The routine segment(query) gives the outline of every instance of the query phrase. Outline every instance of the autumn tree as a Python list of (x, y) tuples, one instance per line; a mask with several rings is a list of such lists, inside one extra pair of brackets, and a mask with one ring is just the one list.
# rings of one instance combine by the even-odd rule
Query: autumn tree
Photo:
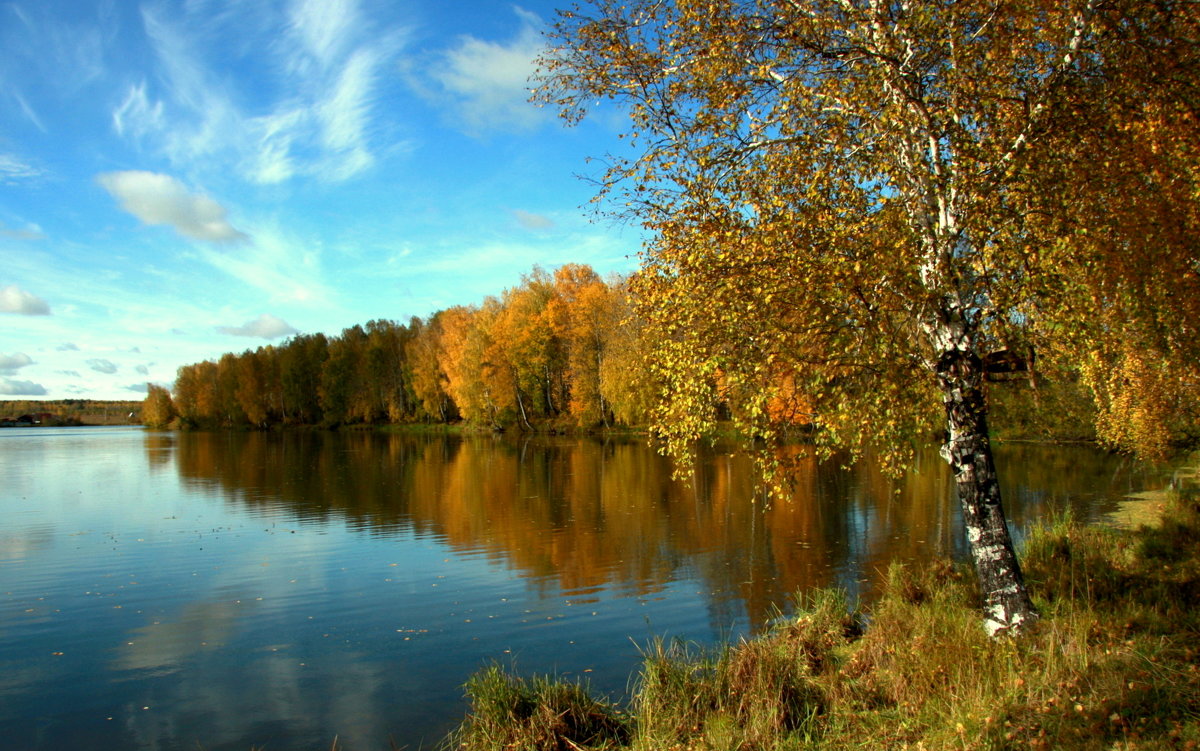
[(177, 371), (174, 399), (179, 416), (186, 425), (193, 427), (211, 427), (219, 424), (218, 391), (218, 365), (210, 360), (190, 365), (182, 366)]
[(323, 418), (319, 393), (322, 369), (328, 356), (328, 340), (324, 334), (317, 333), (312, 335), (297, 335), (287, 342), (278, 350), (281, 408), (282, 416), (285, 422), (313, 425), (320, 423)]
[(622, 279), (611, 286), (608, 330), (606, 336), (605, 355), (600, 364), (599, 385), (602, 398), (617, 421), (629, 425), (647, 425), (662, 385), (649, 367), (652, 357), (647, 321), (639, 312), (628, 279)]
[(176, 410), (170, 392), (164, 387), (152, 383), (147, 385), (147, 395), (144, 400), (141, 413), (143, 424), (151, 428), (161, 429), (167, 427), (176, 416)]
[(365, 349), (366, 334), (361, 326), (355, 325), (344, 330), (340, 336), (332, 339), (329, 344), (327, 357), (322, 365), (319, 384), (319, 396), (324, 422), (333, 425), (361, 420), (364, 416), (367, 395), (361, 390), (362, 372), (362, 360)]
[(456, 306), (441, 312), (441, 346), (439, 350), (439, 367), (446, 377), (446, 391), (451, 396), (464, 420), (492, 427), (500, 427), (501, 411), (513, 405), (512, 381), (496, 379), (497, 371), (489, 365), (488, 355), (493, 353), (491, 330), (499, 309), (499, 302), (494, 298), (488, 298), (480, 308)]
[[(1098, 366), (1092, 381), (1114, 392), (1101, 400), (1125, 414), (1147, 414), (1152, 388), (1129, 387), (1132, 380), (1188, 385), (1195, 338), (1161, 325), (1164, 311), (1197, 288), (1194, 227), (1198, 5), (1168, 0), (1056, 0), (883, 2), (879, 0), (598, 0), (560, 16), (541, 64), (537, 97), (574, 123), (598, 102), (612, 101), (627, 111), (631, 156), (611, 155), (602, 190), (651, 230), (639, 286), (667, 393), (656, 413), (657, 427), (677, 455), (714, 425), (716, 403), (730, 400), (739, 423), (750, 435), (778, 437), (769, 409), (783, 388), (805, 396), (821, 451), (882, 445), (893, 468), (903, 466), (912, 440), (941, 425), (983, 594), (988, 632), (1016, 631), (1036, 615), (1023, 583), (1003, 513), (987, 426), (986, 377), (989, 370), (1024, 367), (1030, 347), (1055, 347)], [(1130, 188), (1154, 182), (1153, 199), (1121, 198), (1071, 164), (1073, 139), (1090, 151), (1083, 168), (1116, 158)], [(1130, 215), (1156, 200), (1172, 229), (1152, 234), (1164, 246), (1150, 251)], [(1145, 252), (1172, 260), (1169, 274), (1153, 274), (1138, 258)], [(1083, 240), (1089, 220), (1113, 215), (1101, 240)], [(1153, 344), (1153, 375), (1124, 343)], [(1105, 378), (1105, 367), (1128, 363), (1125, 377)], [(1119, 315), (1088, 316), (1114, 301)], [(1159, 171), (1146, 179), (1138, 153)]]
[(416, 406), (411, 384), (412, 371), (407, 358), (406, 345), (415, 330), (414, 325), (404, 326), (394, 321), (374, 320), (367, 323), (367, 348), (364, 365), (369, 383), (374, 395), (373, 413), (380, 419), (386, 419), (390, 422), (399, 422), (414, 416)]
[(565, 264), (554, 271), (554, 297), (549, 310), (554, 327), (565, 348), (569, 396), (569, 411), (583, 427), (607, 422), (610, 411), (605, 403), (600, 385), (600, 375), (606, 352), (607, 337), (612, 328), (613, 302), (609, 287), (590, 266), (579, 264)]
[(185, 425), (194, 427), (197, 410), (197, 401), (199, 385), (196, 376), (196, 364), (180, 366), (177, 370), (173, 391), (173, 400), (177, 414)]
[(415, 318), (411, 326), (413, 334), (405, 346), (406, 358), (412, 373), (412, 387), (414, 395), (426, 415), (440, 422), (447, 422), (457, 415), (457, 410), (447, 391), (448, 380), (440, 365), (444, 357), (442, 353), (442, 320), (445, 312), (439, 311), (423, 322)]
[(1082, 127), (1056, 134), (1048, 148), (1056, 157), (1042, 164), (1057, 190), (1026, 191), (1021, 211), (1030, 216), (1047, 218), (1034, 226), (1034, 244), (1054, 248), (1062, 259), (1055, 285), (1038, 312), (1047, 328), (1066, 334), (1046, 341), (1042, 349), (1049, 364), (1076, 366), (1096, 399), (1098, 435), (1109, 444), (1159, 458), (1178, 440), (1196, 439), (1200, 421), (1200, 255), (1195, 238), (1200, 237), (1200, 137), (1200, 74), (1200, 50), (1196, 42), (1200, 20), (1193, 4), (1159, 3), (1157, 13), (1144, 13), (1131, 21), (1109, 19), (1109, 33), (1121, 42), (1107, 51), (1125, 77), (1121, 83), (1137, 96), (1111, 96), (1112, 83), (1102, 76), (1076, 81), (1077, 96), (1094, 101), (1094, 105), (1076, 112)]
[(235, 395), (240, 411), (249, 425), (258, 428), (266, 427), (273, 416), (271, 411), (270, 398), (274, 389), (270, 373), (271, 352), (261, 349), (257, 351), (248, 350), (237, 357)]
[(215, 393), (215, 424), (222, 427), (234, 427), (247, 425), (248, 420), (238, 395), (239, 375), (239, 356), (233, 353), (224, 353), (216, 364)]
[(553, 278), (541, 268), (537, 267), (523, 277), (521, 286), (505, 290), (501, 300), (503, 306), (494, 335), (502, 354), (510, 363), (516, 383), (520, 417), (528, 428), (531, 417), (552, 418), (563, 411), (567, 387), (564, 378), (563, 346), (554, 326), (553, 309), (556, 293)]

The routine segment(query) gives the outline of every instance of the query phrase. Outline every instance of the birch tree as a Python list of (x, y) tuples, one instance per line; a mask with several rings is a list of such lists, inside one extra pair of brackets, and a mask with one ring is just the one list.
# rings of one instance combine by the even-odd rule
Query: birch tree
[[(1147, 96), (1170, 110), (1196, 112), (1196, 5), (1168, 0), (596, 0), (560, 14), (541, 62), (536, 97), (574, 124), (596, 106), (615, 104), (628, 115), (626, 156), (610, 155), (598, 198), (643, 222), (652, 233), (636, 283), (654, 334), (656, 362), (667, 393), (656, 413), (657, 428), (677, 456), (715, 424), (715, 405), (725, 400), (747, 433), (769, 439), (778, 436), (769, 406), (787, 391), (802, 394), (822, 452), (882, 446), (892, 468), (903, 467), (914, 437), (942, 432), (985, 602), (988, 632), (1018, 631), (1035, 617), (1006, 526), (988, 433), (985, 376), (989, 370), (1027, 368), (1031, 348), (1071, 340), (1063, 351), (1080, 352), (1089, 342), (1106, 351), (1146, 317), (1064, 332), (1063, 324), (1105, 304), (1106, 291), (1088, 279), (1100, 268), (1122, 281), (1140, 247), (1137, 236), (1089, 246), (1066, 218), (1081, 205), (1108, 206), (1100, 187), (1076, 178), (1068, 186), (1080, 196), (1038, 197), (1062, 189), (1052, 178), (1072, 169), (1054, 147), (1085, 131), (1092, 148), (1139, 146), (1119, 124)], [(1185, 259), (1171, 283), (1181, 295), (1196, 291), (1195, 245), (1181, 233), (1170, 252)], [(1173, 149), (1179, 160), (1158, 162), (1172, 185), (1195, 173), (1194, 150)], [(1168, 140), (1197, 144), (1194, 114)], [(1113, 115), (1128, 139), (1106, 138), (1103, 111)], [(1148, 72), (1168, 59), (1175, 76), (1158, 81)], [(1162, 338), (1163, 355), (1187, 359), (1179, 345)]]

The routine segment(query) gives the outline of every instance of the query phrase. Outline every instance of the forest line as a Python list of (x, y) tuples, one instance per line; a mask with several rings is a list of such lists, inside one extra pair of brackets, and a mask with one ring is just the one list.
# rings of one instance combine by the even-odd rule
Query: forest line
[(647, 344), (627, 276), (604, 279), (586, 264), (566, 264), (551, 272), (535, 267), (519, 284), (476, 305), (457, 305), (405, 324), (390, 320), (375, 320), (345, 329), (340, 335), (300, 334), (284, 342), (180, 367), (172, 390), (150, 383), (142, 420), (150, 427), (216, 428), (263, 428), (292, 425), (324, 426), (463, 422), (492, 429), (550, 427), (566, 429), (646, 425), (656, 392), (643, 362)]

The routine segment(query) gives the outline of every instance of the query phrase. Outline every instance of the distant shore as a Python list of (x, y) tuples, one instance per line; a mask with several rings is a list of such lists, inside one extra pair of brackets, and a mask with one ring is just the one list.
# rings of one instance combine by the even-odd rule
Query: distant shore
[(141, 423), (142, 401), (116, 401), (77, 399), (56, 400), (0, 400), (0, 427), (51, 427), (125, 425)]

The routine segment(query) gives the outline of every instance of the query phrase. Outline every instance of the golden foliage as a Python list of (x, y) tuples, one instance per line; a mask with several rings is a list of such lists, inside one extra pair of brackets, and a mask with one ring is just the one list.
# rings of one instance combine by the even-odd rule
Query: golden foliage
[[(973, 408), (942, 413), (943, 404), (985, 388), (980, 362), (999, 350), (1037, 351), (1080, 367), (1097, 342), (1133, 341), (1172, 375), (1105, 380), (1096, 394), (1101, 411), (1117, 391), (1148, 420), (1166, 417), (1139, 382), (1173, 390), (1172, 403), (1195, 398), (1200, 295), (1196, 244), (1200, 134), (1195, 113), (1200, 99), (1199, 10), (1194, 4), (1026, 0), (997, 6), (972, 2), (886, 3), (766, 0), (683, 2), (598, 0), (561, 16), (542, 60), (537, 98), (574, 123), (598, 102), (613, 101), (626, 111), (633, 156), (612, 159), (598, 198), (617, 197), (616, 211), (634, 216), (654, 233), (635, 283), (664, 392), (655, 423), (678, 456), (696, 436), (711, 432), (725, 404), (746, 433), (770, 437), (798, 413), (783, 405), (784, 391), (803, 398), (822, 441), (860, 452), (872, 443), (891, 447), (899, 467), (910, 439), (928, 434), (949, 416), (951, 436), (985, 431), (985, 416)], [(1140, 429), (1103, 431), (1121, 444), (1150, 454), (1165, 440)]]

